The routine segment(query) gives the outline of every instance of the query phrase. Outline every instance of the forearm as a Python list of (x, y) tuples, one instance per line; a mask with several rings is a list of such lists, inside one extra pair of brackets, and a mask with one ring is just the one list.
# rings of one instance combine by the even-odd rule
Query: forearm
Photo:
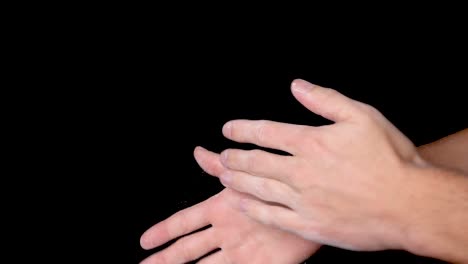
[(443, 138), (431, 143), (420, 146), (418, 149), (419, 154), (426, 160), (435, 165), (442, 167), (454, 169), (461, 171), (468, 174), (468, 129), (465, 129), (456, 133)]
[(406, 201), (405, 211), (402, 214), (405, 224), (403, 229), (404, 233), (405, 248), (409, 251), (419, 255), (423, 255), (457, 263), (468, 263), (468, 212), (468, 179), (467, 175), (457, 171), (435, 167), (418, 168), (412, 167), (408, 173), (411, 177), (411, 182), (408, 183), (409, 194)]

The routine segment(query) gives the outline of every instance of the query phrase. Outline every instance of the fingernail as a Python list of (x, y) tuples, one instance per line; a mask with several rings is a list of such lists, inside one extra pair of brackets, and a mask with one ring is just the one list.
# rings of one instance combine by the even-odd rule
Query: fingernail
[(206, 149), (200, 146), (196, 146), (195, 150), (198, 151), (206, 151)]
[(223, 126), (222, 131), (223, 133), (226, 137), (230, 137), (231, 136), (231, 132), (232, 122), (228, 121), (230, 122), (228, 122)]
[(295, 92), (302, 93), (306, 93), (313, 89), (314, 87), (314, 85), (310, 83), (303, 80), (297, 79), (298, 80), (294, 80), (291, 85), (291, 89)]
[(147, 249), (151, 248), (151, 244), (152, 244), (150, 239), (148, 237), (144, 236), (141, 238), (140, 239), (140, 246), (141, 244), (142, 248)]
[(224, 185), (229, 185), (232, 181), (232, 173), (229, 171), (225, 171), (221, 176), (221, 181), (223, 184)]

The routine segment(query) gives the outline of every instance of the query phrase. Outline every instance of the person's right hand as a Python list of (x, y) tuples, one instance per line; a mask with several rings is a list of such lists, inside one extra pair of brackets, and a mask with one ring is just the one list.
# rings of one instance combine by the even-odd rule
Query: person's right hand
[[(210, 228), (185, 236), (167, 248), (145, 259), (142, 263), (174, 264), (183, 263), (197, 259), (217, 248), (221, 250), (200, 260), (199, 264), (223, 264), (240, 263), (267, 264), (299, 263), (305, 260), (318, 249), (320, 245), (303, 239), (290, 233), (264, 225), (258, 223), (236, 209), (235, 205), (245, 195), (229, 189), (225, 189), (218, 194), (205, 201), (177, 213), (147, 230), (141, 237), (141, 246), (147, 250), (161, 245), (171, 240), (211, 224)], [(197, 147), (194, 154), (199, 165), (208, 173), (218, 177), (225, 169), (220, 162), (219, 155)]]

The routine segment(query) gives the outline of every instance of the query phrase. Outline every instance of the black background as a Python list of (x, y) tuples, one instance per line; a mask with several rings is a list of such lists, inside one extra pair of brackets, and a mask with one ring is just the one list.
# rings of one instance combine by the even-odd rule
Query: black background
[[(305, 110), (291, 95), (289, 85), (294, 78), (301, 78), (320, 85), (334, 88), (348, 96), (375, 106), (418, 146), (464, 128), (466, 120), (463, 108), (466, 70), (466, 45), (460, 33), (459, 22), (454, 21), (445, 26), (425, 23), (395, 27), (393, 23), (373, 27), (370, 20), (354, 25), (339, 23), (331, 30), (324, 30), (323, 24), (312, 24), (303, 30), (266, 23), (259, 26), (220, 25), (215, 18), (204, 22), (191, 18), (179, 25), (155, 15), (140, 17), (134, 14), (127, 18), (124, 13), (81, 30), (81, 24), (66, 26), (60, 42), (46, 48), (54, 52), (54, 58), (40, 57), (51, 66), (47, 74), (37, 76), (38, 81), (60, 89), (41, 90), (41, 96), (52, 98), (53, 103), (41, 105), (46, 112), (29, 114), (40, 119), (39, 127), (54, 143), (40, 141), (40, 145), (54, 149), (54, 159), (40, 165), (59, 177), (48, 180), (61, 186), (49, 202), (57, 205), (60, 217), (48, 223), (60, 233), (52, 247), (67, 254), (92, 261), (100, 256), (109, 263), (136, 263), (151, 253), (139, 248), (139, 237), (146, 229), (181, 209), (202, 201), (220, 191), (221, 186), (216, 179), (203, 173), (194, 160), (192, 154), (195, 145), (201, 145), (217, 152), (236, 145), (222, 137), (221, 128), (224, 122), (234, 118), (267, 119), (292, 123), (320, 125), (328, 122)], [(393, 262), (426, 263), (431, 261), (400, 251), (360, 253), (325, 247), (309, 260), (314, 263), (332, 263), (342, 259), (351, 262)], [(73, 243), (70, 233), (78, 240), (84, 238), (86, 242)]]

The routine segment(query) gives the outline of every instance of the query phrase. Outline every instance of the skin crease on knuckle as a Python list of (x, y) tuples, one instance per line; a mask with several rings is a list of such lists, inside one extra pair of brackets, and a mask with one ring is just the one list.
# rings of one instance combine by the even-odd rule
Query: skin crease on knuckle
[(251, 184), (251, 188), (252, 192), (253, 195), (259, 198), (266, 197), (265, 195), (271, 193), (272, 189), (271, 191), (267, 186), (266, 182), (263, 180), (256, 180), (250, 183), (246, 183), (249, 185)]
[(270, 200), (277, 201), (283, 203), (280, 205), (289, 207), (291, 203), (295, 200), (294, 194), (286, 186), (281, 183), (274, 180), (261, 180), (255, 183), (255, 192), (258, 196), (256, 197), (270, 197)]
[(252, 172), (256, 170), (256, 168), (261, 161), (262, 163), (262, 159), (261, 157), (262, 151), (258, 150), (259, 149), (255, 149), (247, 152), (247, 155), (245, 155), (246, 168), (247, 172)]
[(238, 175), (240, 176), (231, 183), (230, 188), (234, 189), (241, 192), (245, 192), (258, 198), (259, 199), (268, 199), (273, 191), (274, 190), (270, 189), (265, 180), (253, 176)]
[(266, 136), (268, 135), (265, 135), (267, 127), (269, 123), (267, 120), (259, 120), (256, 125), (255, 132), (255, 143), (257, 143), (259, 145), (263, 145), (266, 139)]
[[(179, 244), (175, 246), (177, 254), (179, 257), (181, 259), (185, 262), (191, 260), (192, 260), (193, 254), (188, 246), (187, 239), (182, 238), (180, 241), (176, 242), (177, 243), (179, 242)], [(187, 238), (189, 238), (188, 236)]]
[[(181, 211), (178, 216), (178, 223), (175, 225), (178, 226), (178, 229), (181, 230), (182, 234), (185, 234), (190, 232), (193, 231), (189, 229), (189, 225), (186, 213), (185, 211)], [(174, 234), (172, 234), (170, 235), (174, 236)]]

